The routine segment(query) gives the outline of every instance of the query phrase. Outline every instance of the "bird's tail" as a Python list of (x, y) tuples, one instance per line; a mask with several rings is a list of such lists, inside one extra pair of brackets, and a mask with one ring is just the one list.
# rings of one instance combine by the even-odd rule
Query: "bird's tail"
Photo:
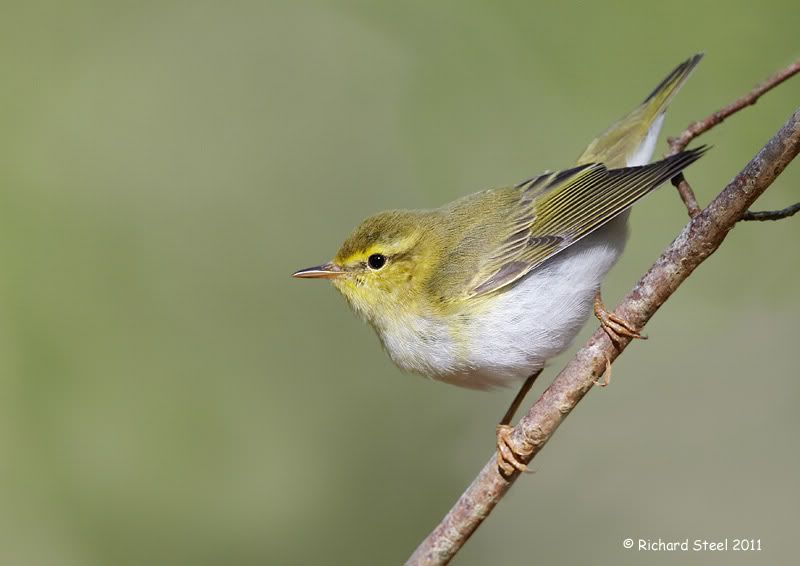
[(591, 143), (578, 160), (578, 164), (602, 162), (612, 167), (639, 166), (649, 162), (662, 124), (665, 111), (670, 103), (704, 55), (700, 53), (691, 57), (674, 68), (655, 88), (640, 105), (613, 125)]
[(653, 119), (664, 112), (671, 101), (689, 77), (693, 70), (703, 57), (704, 53), (698, 53), (688, 59), (677, 66), (652, 92), (643, 102), (641, 106), (641, 110)]

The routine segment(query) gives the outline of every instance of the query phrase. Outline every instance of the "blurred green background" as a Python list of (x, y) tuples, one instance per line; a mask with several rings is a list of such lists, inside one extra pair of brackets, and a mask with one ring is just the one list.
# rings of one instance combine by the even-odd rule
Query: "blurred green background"
[[(369, 329), (354, 317), (330, 285), (292, 280), (291, 271), (329, 259), (357, 221), (381, 209), (437, 206), (460, 195), (570, 164), (596, 134), (639, 102), (675, 64), (701, 49), (707, 56), (673, 106), (663, 133), (675, 134), (799, 56), (797, 2), (715, 3), (375, 2), (33, 2), (4, 4), (0, 20), (3, 85), (0, 96), (0, 564), (393, 564), (400, 563), (443, 515), (493, 451), (494, 425), (515, 392), (475, 393), (403, 374), (392, 366)], [(672, 564), (677, 560), (724, 564), (788, 563), (796, 554), (799, 496), (797, 322), (800, 315), (800, 219), (739, 226), (647, 327), (650, 341), (636, 344), (615, 364), (613, 386), (589, 395), (535, 462), (536, 474), (522, 479), (460, 554), (457, 563)], [(800, 79), (794, 79), (701, 139), (715, 148), (691, 170), (690, 178), (703, 204), (718, 192), (800, 103)], [(686, 222), (686, 213), (671, 187), (637, 205), (627, 254), (605, 284), (605, 299), (613, 305)], [(761, 538), (761, 554), (643, 554), (621, 548), (623, 538)], [(800, 165), (794, 163), (757, 206), (781, 208), (799, 199)], [(548, 384), (567, 354), (544, 375), (529, 401)]]

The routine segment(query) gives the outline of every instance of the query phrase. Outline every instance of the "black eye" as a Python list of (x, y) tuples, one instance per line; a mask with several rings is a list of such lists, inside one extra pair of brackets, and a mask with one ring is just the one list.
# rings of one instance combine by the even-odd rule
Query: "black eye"
[(375, 270), (379, 270), (385, 265), (386, 261), (386, 257), (381, 254), (371, 254), (368, 259), (368, 263), (369, 267)]

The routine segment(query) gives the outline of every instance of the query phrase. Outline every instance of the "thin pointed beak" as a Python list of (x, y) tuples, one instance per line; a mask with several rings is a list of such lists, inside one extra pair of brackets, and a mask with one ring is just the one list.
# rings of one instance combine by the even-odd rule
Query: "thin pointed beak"
[(324, 278), (329, 279), (341, 276), (344, 272), (341, 267), (329, 262), (321, 265), (299, 270), (292, 274), (293, 277), (298, 278)]

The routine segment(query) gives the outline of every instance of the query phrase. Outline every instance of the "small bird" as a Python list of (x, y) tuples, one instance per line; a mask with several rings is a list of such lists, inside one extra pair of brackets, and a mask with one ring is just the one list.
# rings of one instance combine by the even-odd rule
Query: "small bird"
[(526, 381), (497, 429), (498, 466), (505, 475), (527, 468), (509, 445), (510, 424), (514, 413), (547, 361), (565, 351), (593, 311), (614, 340), (620, 336), (642, 337), (633, 326), (604, 308), (600, 295), (601, 282), (624, 250), (630, 206), (701, 157), (707, 148), (703, 146), (650, 163), (667, 107), (703, 56), (698, 53), (676, 67), (639, 106), (590, 143), (573, 168), (541, 174), (517, 184), (477, 192), (433, 210), (399, 210), (380, 213), (365, 219), (345, 241), (331, 262), (294, 272), (294, 278), (328, 278), (356, 312), (375, 329), (386, 352), (401, 369), (462, 387), (485, 389)]

